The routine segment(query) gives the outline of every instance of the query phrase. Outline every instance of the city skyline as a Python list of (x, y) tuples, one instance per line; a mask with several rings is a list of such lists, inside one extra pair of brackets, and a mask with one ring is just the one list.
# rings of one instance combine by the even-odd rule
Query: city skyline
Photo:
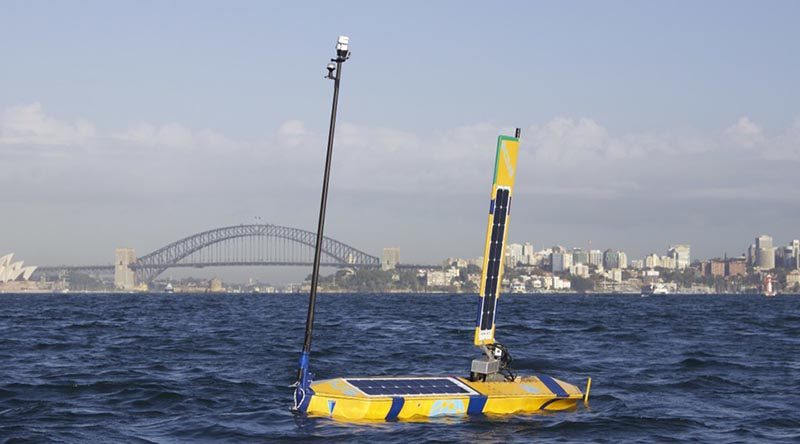
[[(9, 61), (0, 75), (0, 191), (4, 207), (0, 224), (0, 246), (35, 264), (110, 263), (115, 247), (132, 247), (146, 253), (194, 232), (256, 220), (308, 229), (315, 226), (330, 91), (323, 75), (332, 42), (341, 32), (350, 34), (353, 56), (344, 73), (326, 234), (376, 254), (386, 245), (399, 246), (409, 262), (430, 263), (450, 254), (469, 258), (481, 254), (495, 136), (522, 127), (519, 173), (509, 237), (534, 240), (540, 245), (603, 243), (640, 259), (665, 243), (687, 243), (697, 257), (744, 253), (749, 245), (734, 243), (765, 231), (777, 239), (796, 239), (800, 192), (795, 183), (800, 157), (800, 65), (793, 55), (799, 52), (798, 4), (778, 1), (767, 8), (739, 2), (682, 3), (683, 7), (615, 2), (567, 8), (525, 2), (499, 5), (453, 3), (392, 5), (320, 4), (310, 13), (300, 6), (245, 3), (225, 8), (204, 2), (139, 5), (47, 5), (60, 20), (44, 19), (36, 2), (10, 2), (0, 22), (0, 48)], [(519, 24), (501, 35), (475, 25), (513, 17)], [(266, 276), (294, 280), (301, 270), (265, 270)], [(378, 25), (370, 16), (393, 18)]]

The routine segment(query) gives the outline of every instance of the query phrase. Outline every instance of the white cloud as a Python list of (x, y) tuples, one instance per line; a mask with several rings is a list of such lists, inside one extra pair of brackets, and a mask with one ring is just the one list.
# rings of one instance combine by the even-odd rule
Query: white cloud
[(280, 125), (278, 131), (279, 143), (283, 143), (290, 147), (295, 147), (307, 143), (314, 135), (305, 125), (305, 123), (299, 120), (289, 120)]
[(727, 128), (724, 133), (728, 141), (729, 141), (738, 146), (748, 148), (754, 148), (760, 146), (766, 141), (761, 127), (747, 117), (740, 117), (737, 123)]
[[(281, 124), (273, 136), (259, 141), (239, 141), (210, 129), (194, 129), (179, 123), (157, 124), (145, 123), (114, 131), (99, 131), (88, 121), (69, 122), (46, 115), (39, 103), (10, 108), (0, 113), (0, 144), (17, 148), (0, 153), (0, 172), (4, 173), (4, 180), (67, 194), (92, 193), (97, 182), (111, 184), (122, 193), (187, 193), (197, 190), (222, 196), (234, 193), (263, 193), (263, 189), (289, 183), (299, 188), (318, 189), (318, 172), (323, 162), (328, 128), (313, 130), (300, 120), (290, 120)], [(697, 135), (644, 133), (617, 134), (590, 118), (557, 117), (545, 123), (532, 125), (523, 130), (519, 184), (520, 191), (542, 195), (595, 199), (615, 199), (643, 193), (691, 194), (701, 198), (725, 197), (728, 189), (732, 196), (750, 196), (779, 191), (768, 175), (749, 176), (743, 173), (756, 167), (768, 172), (770, 160), (800, 161), (800, 119), (780, 134), (768, 136), (758, 124), (745, 117), (716, 134)], [(371, 127), (342, 122), (337, 129), (333, 176), (338, 189), (425, 193), (435, 189), (438, 194), (482, 192), (490, 177), (497, 133), (511, 134), (514, 129), (487, 124), (467, 125), (425, 134), (394, 128)], [(41, 157), (42, 153), (63, 151), (67, 147), (90, 147), (71, 156)], [(85, 171), (82, 178), (61, 183), (76, 171)], [(732, 156), (730, 146), (745, 148)], [(48, 172), (43, 179), (39, 174), (44, 168)]]
[(780, 160), (800, 162), (800, 117), (798, 117), (791, 126), (766, 144), (767, 146), (764, 150), (764, 155), (767, 159), (774, 160)]
[[(179, 123), (144, 123), (120, 129), (97, 129), (89, 121), (67, 121), (47, 115), (40, 104), (13, 107), (0, 112), (0, 197), (8, 214), (25, 214), (38, 207), (46, 209), (48, 224), (64, 225), (79, 211), (116, 220), (116, 224), (151, 226), (153, 209), (164, 211), (159, 217), (189, 226), (242, 222), (241, 216), (261, 215), (273, 223), (293, 224), (314, 221), (328, 129), (311, 127), (298, 120), (287, 121), (261, 140), (240, 140), (210, 129), (198, 129)], [(762, 222), (743, 220), (759, 212), (784, 212), (798, 197), (795, 171), (800, 161), (800, 118), (787, 128), (771, 134), (746, 116), (725, 128), (703, 134), (617, 132), (590, 118), (559, 117), (523, 128), (516, 191), (523, 197), (516, 206), (515, 232), (530, 236), (574, 236), (576, 223), (593, 237), (605, 227), (625, 233), (618, 242), (624, 242), (630, 229), (650, 238), (668, 228), (680, 235), (691, 219), (724, 225), (728, 221), (755, 226)], [(424, 237), (436, 223), (449, 224), (443, 238), (482, 222), (462, 219), (482, 204), (489, 188), (497, 134), (513, 134), (513, 129), (485, 123), (426, 132), (342, 123), (338, 126), (332, 178), (332, 229), (339, 220), (337, 236), (356, 240), (365, 228), (358, 225), (359, 212), (382, 218), (378, 225), (401, 237)], [(442, 209), (432, 221), (420, 216)], [(419, 224), (428, 224), (424, 233), (414, 231)]]
[(234, 143), (222, 134), (208, 129), (193, 130), (177, 123), (171, 123), (162, 125), (140, 124), (119, 132), (113, 133), (111, 137), (115, 140), (131, 144), (153, 147), (167, 147), (185, 149), (191, 149), (206, 146), (218, 146), (229, 145)]
[(0, 112), (0, 145), (66, 146), (71, 145), (78, 145), (88, 142), (96, 136), (96, 131), (93, 125), (83, 120), (79, 120), (71, 123), (50, 117), (45, 114), (40, 103), (32, 103), (32, 104), (16, 106)]
[(624, 147), (610, 138), (607, 130), (590, 119), (582, 118), (577, 120), (563, 117), (558, 117), (543, 125), (537, 125), (531, 126), (523, 137), (524, 144), (531, 147), (533, 153), (538, 160), (555, 164), (571, 164), (583, 160), (611, 155), (621, 155)]

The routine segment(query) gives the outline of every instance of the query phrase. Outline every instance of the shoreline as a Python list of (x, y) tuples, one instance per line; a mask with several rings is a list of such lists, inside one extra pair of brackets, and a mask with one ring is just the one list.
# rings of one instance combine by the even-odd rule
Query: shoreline
[[(152, 295), (163, 296), (235, 296), (239, 295), (252, 296), (292, 296), (305, 297), (308, 293), (292, 292), (161, 292), (102, 291), (71, 291), (67, 292), (59, 291), (31, 291), (9, 292), (0, 291), (0, 296), (31, 295), (75, 296), (84, 295), (105, 295), (109, 296), (130, 295), (148, 296)], [(681, 296), (757, 296), (770, 298), (761, 293), (700, 293), (680, 292), (656, 295), (652, 294), (644, 295), (640, 293), (622, 292), (536, 292), (532, 293), (510, 293), (501, 295), (505, 297), (571, 296), (594, 296), (598, 297), (619, 296), (650, 298)], [(477, 293), (422, 292), (400, 291), (372, 292), (350, 292), (344, 291), (328, 292), (320, 291), (318, 295), (335, 296), (339, 295), (354, 296), (390, 296), (394, 295), (435, 296), (454, 296), (477, 297)], [(779, 293), (771, 297), (786, 296), (800, 296), (800, 293)]]

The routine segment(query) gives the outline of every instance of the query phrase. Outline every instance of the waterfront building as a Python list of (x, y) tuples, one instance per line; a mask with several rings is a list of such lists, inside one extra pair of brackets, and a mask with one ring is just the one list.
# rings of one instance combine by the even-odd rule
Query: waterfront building
[(691, 263), (690, 254), (690, 245), (686, 244), (677, 244), (669, 247), (667, 255), (674, 260), (674, 265), (672, 268), (684, 269), (688, 267)]
[(643, 283), (647, 284), (648, 283), (658, 282), (660, 274), (660, 272), (652, 269), (642, 270), (642, 277)]
[(568, 280), (562, 279), (558, 276), (554, 276), (553, 279), (553, 289), (556, 290), (569, 290), (571, 287), (571, 282)]
[(589, 266), (585, 264), (581, 263), (577, 263), (572, 265), (569, 269), (570, 275), (577, 276), (584, 278), (589, 278)]
[(615, 282), (620, 283), (622, 282), (622, 270), (618, 268), (614, 268), (606, 271), (606, 278)]
[(762, 270), (770, 270), (775, 268), (775, 256), (772, 237), (767, 235), (761, 235), (756, 238), (755, 250), (756, 256), (755, 266)]
[(0, 283), (5, 283), (14, 281), (21, 277), (25, 281), (29, 280), (31, 276), (37, 267), (35, 266), (24, 266), (24, 261), (11, 262), (14, 253), (11, 253), (0, 257)]
[(787, 290), (792, 291), (800, 291), (800, 270), (796, 269), (787, 273), (786, 278), (786, 286)]
[(381, 263), (381, 269), (385, 271), (395, 269), (400, 262), (400, 247), (387, 247), (383, 249), (383, 253)]
[(711, 276), (718, 277), (725, 277), (726, 262), (721, 259), (712, 259), (709, 263), (709, 272)]
[(220, 293), (225, 291), (225, 287), (223, 289), (222, 282), (219, 278), (216, 277), (211, 279), (209, 287), (209, 291), (213, 293)]
[(745, 276), (747, 272), (746, 265), (746, 259), (742, 257), (743, 258), (732, 258), (727, 261), (726, 266), (726, 276)]
[(527, 292), (525, 283), (519, 280), (516, 279), (511, 282), (511, 293), (523, 293)]
[(548, 275), (543, 277), (543, 281), (542, 286), (545, 290), (565, 290), (571, 288), (571, 281), (561, 279), (559, 276)]
[(426, 274), (426, 286), (431, 287), (441, 287), (450, 285), (450, 281), (447, 277), (447, 274), (443, 271), (428, 271)]

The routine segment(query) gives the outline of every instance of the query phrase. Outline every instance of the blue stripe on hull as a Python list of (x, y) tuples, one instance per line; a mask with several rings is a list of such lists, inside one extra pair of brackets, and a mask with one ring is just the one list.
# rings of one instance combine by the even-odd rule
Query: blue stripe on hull
[(396, 420), (404, 404), (405, 400), (403, 397), (392, 397), (392, 404), (388, 413), (387, 414), (385, 419), (388, 421)]
[(539, 378), (542, 383), (553, 393), (557, 396), (562, 397), (569, 397), (568, 393), (552, 378), (548, 376), (544, 375), (540, 375)]
[(479, 415), (483, 413), (483, 409), (487, 401), (487, 396), (470, 396), (467, 411), (467, 415)]

